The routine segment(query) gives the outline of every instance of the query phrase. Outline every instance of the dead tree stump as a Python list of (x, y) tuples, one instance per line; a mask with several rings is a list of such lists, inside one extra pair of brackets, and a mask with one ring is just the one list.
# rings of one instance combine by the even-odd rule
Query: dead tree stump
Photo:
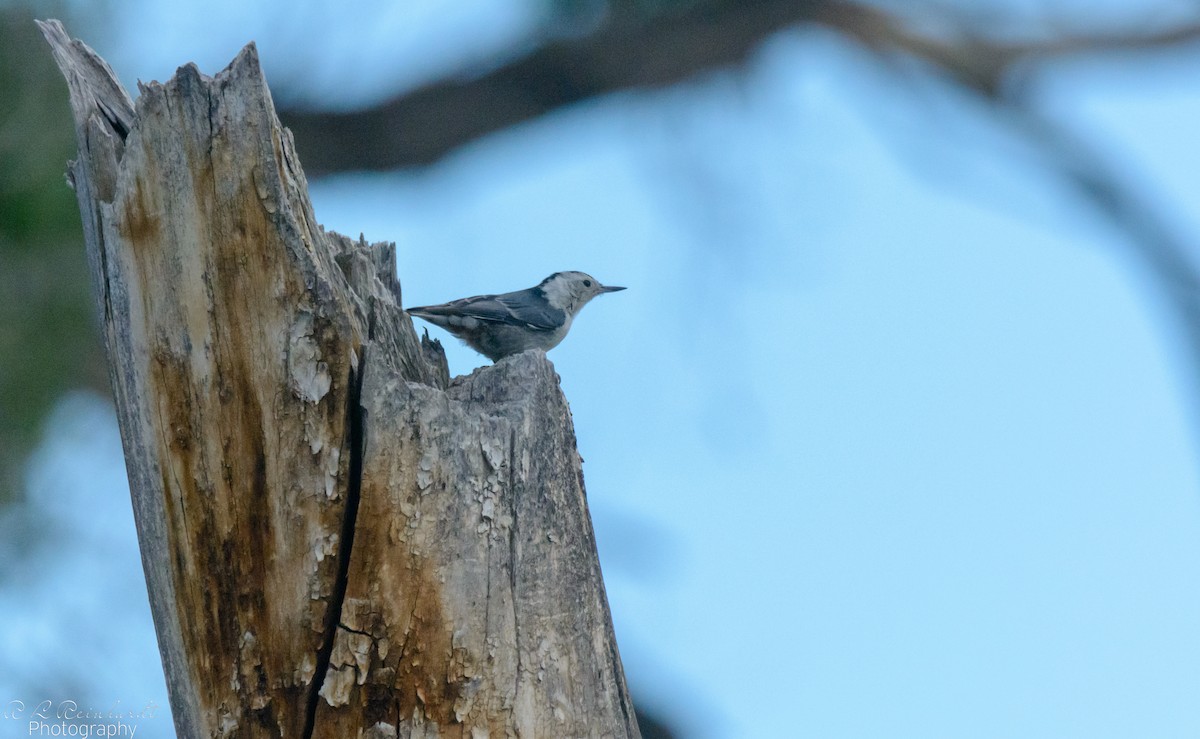
[(419, 339), (400, 304), (393, 245), (355, 242), (318, 226), (290, 133), (280, 126), (252, 44), (213, 79), (187, 64), (168, 83), (142, 85), (135, 105), (103, 60), (53, 21), (40, 24), (69, 86), (80, 152), (67, 174), (78, 195), (97, 307), (106, 340), (144, 566), (177, 732), (180, 737), (638, 737), (608, 611), (569, 410), (553, 368), (541, 352), (524, 353), (450, 382), (440, 344)]

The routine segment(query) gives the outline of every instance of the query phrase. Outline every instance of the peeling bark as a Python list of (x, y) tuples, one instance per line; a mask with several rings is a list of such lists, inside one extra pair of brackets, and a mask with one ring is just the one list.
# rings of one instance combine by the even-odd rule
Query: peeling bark
[(608, 613), (569, 409), (545, 354), (529, 352), (450, 382), (440, 344), (419, 339), (400, 304), (393, 245), (355, 242), (318, 226), (290, 133), (280, 126), (252, 44), (213, 79), (187, 64), (166, 84), (143, 85), (135, 107), (102, 59), (52, 21), (40, 25), (69, 84), (80, 152), (68, 175), (78, 194), (99, 316), (103, 323), (146, 577), (179, 737), (638, 736)]

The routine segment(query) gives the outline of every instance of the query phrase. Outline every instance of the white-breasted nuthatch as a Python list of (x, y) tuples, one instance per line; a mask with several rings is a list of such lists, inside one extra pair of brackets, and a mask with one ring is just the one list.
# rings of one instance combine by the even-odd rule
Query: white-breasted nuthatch
[(558, 345), (568, 333), (574, 317), (583, 306), (599, 294), (624, 290), (624, 287), (605, 286), (584, 272), (568, 271), (554, 273), (533, 288), (496, 295), (483, 295), (455, 300), (444, 304), (409, 308), (407, 312), (446, 329), (473, 349), (495, 362), (505, 357), (535, 348), (546, 351)]

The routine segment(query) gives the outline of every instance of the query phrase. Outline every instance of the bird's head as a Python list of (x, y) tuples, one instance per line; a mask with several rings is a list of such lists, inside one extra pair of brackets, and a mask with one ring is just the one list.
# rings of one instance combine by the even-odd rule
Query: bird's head
[(576, 271), (556, 272), (544, 280), (538, 286), (549, 303), (555, 308), (563, 310), (572, 315), (593, 298), (600, 294), (624, 290), (624, 287), (605, 286), (586, 273)]

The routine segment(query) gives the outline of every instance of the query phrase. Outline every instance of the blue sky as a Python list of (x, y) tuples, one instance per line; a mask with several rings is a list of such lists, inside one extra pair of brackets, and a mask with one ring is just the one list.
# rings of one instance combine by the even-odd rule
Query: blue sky
[[(1189, 386), (1198, 369), (1185, 363), (1164, 305), (1120, 239), (1046, 175), (1038, 155), (957, 96), (928, 81), (905, 87), (826, 33), (793, 31), (768, 42), (742, 75), (718, 73), (661, 94), (623, 94), (573, 109), (474, 145), (425, 172), (336, 177), (311, 183), (317, 218), (332, 229), (398, 242), (401, 282), (409, 305), (526, 287), (559, 269), (581, 269), (630, 290), (590, 303), (553, 359), (572, 407), (622, 656), (637, 695), (698, 737), (1182, 737), (1200, 734), (1193, 698), (1200, 692), (1200, 494)], [(1129, 66), (1065, 64), (1035, 86), (1039, 105), (1092, 140), (1192, 238), (1199, 232), (1200, 150), (1189, 122), (1200, 118), (1194, 56)], [(115, 433), (78, 434), (78, 423), (113, 425), (112, 414), (77, 396), (63, 405), (30, 475), (35, 484), (53, 467), (82, 502), (63, 517), (82, 516), (89, 499), (128, 520), (99, 527), (129, 539), (133, 526), (121, 477), (87, 472), (120, 464)], [(158, 33), (131, 33), (107, 50), (123, 77), (163, 78), (188, 58), (212, 73), (255, 34), (271, 80), (274, 37), (263, 26), (239, 30), (236, 14), (223, 36), (181, 35), (182, 16), (153, 16)], [(62, 553), (44, 568), (64, 585), (9, 591), (8, 630), (68, 627), (33, 616), (80, 575)], [(93, 684), (100, 698), (139, 702), (156, 667), (151, 635), (141, 634), (145, 665)], [(423, 51), (481, 30), (428, 9)], [(347, 50), (333, 48), (324, 74), (366, 75)], [(444, 335), (453, 373), (486, 362)], [(486, 24), (484, 47), (521, 30), (498, 21)], [(135, 554), (112, 582), (141, 584)], [(407, 57), (396, 47), (380, 69), (390, 80)], [(112, 613), (99, 593), (76, 610)], [(15, 661), (11, 638), (0, 663)], [(30, 505), (54, 505), (48, 492)]]

